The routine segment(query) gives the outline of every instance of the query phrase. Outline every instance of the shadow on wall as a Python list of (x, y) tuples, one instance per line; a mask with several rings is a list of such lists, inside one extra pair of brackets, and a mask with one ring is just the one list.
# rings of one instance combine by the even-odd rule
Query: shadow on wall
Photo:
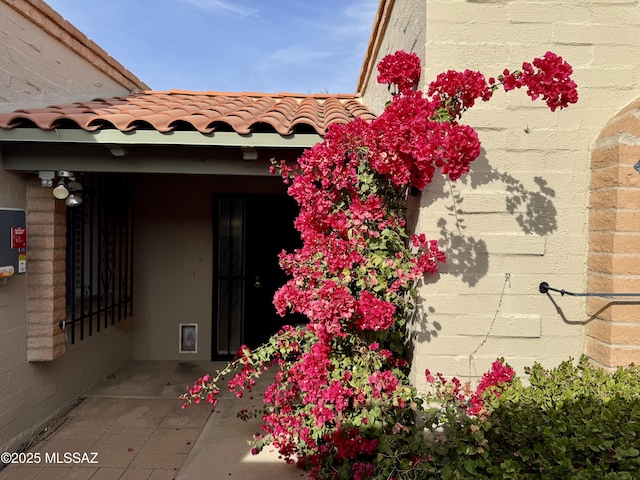
[(415, 309), (408, 322), (410, 334), (407, 346), (409, 358), (413, 358), (413, 349), (416, 343), (430, 342), (433, 338), (437, 338), (443, 326), (437, 320), (430, 323), (428, 317), (436, 312), (432, 306), (427, 306), (423, 297), (418, 297), (416, 302)]
[(594, 312), (590, 314), (584, 319), (572, 320), (567, 317), (559, 303), (556, 300), (548, 291), (545, 294), (554, 307), (558, 315), (562, 320), (565, 323), (569, 325), (585, 325), (594, 320), (598, 320), (599, 319), (608, 322), (610, 321), (607, 315), (601, 315), (616, 306), (640, 305), (640, 301), (636, 300), (616, 300), (608, 299)]
[[(438, 219), (439, 237), (438, 241), (440, 248), (446, 253), (447, 261), (441, 267), (437, 275), (424, 277), (423, 286), (437, 282), (441, 274), (448, 274), (458, 278), (471, 287), (475, 287), (480, 280), (487, 275), (489, 268), (489, 256), (486, 242), (480, 237), (467, 234), (465, 218), (470, 215), (484, 215), (490, 222), (491, 215), (508, 213), (513, 216), (518, 227), (523, 233), (544, 236), (557, 230), (557, 211), (553, 202), (556, 193), (541, 176), (533, 177), (538, 190), (528, 190), (522, 181), (511, 175), (491, 166), (483, 148), (480, 155), (473, 163), (470, 173), (462, 177), (459, 182), (473, 190), (495, 183), (502, 184), (506, 193), (504, 204), (472, 205), (471, 200), (465, 204), (464, 193), (456, 189), (452, 182), (442, 176), (436, 176), (423, 193), (421, 208), (427, 208), (438, 201), (451, 202), (446, 208), (448, 212), (447, 216)], [(442, 326), (437, 322), (429, 323), (428, 315), (436, 313), (433, 308), (424, 304), (424, 300), (420, 298), (411, 321), (412, 341), (427, 342), (437, 336)]]
[[(465, 283), (473, 287), (488, 273), (489, 260), (486, 242), (482, 239), (466, 233), (465, 216), (510, 213), (523, 233), (543, 236), (557, 230), (557, 211), (552, 200), (555, 196), (555, 191), (548, 187), (547, 181), (539, 176), (533, 178), (538, 190), (528, 190), (522, 182), (510, 174), (502, 172), (490, 165), (483, 149), (481, 155), (473, 162), (471, 171), (459, 180), (462, 184), (475, 190), (495, 182), (502, 183), (506, 192), (504, 208), (497, 204), (484, 209), (471, 205), (465, 205), (464, 194), (456, 189), (452, 182), (438, 175), (424, 192), (421, 207), (428, 207), (439, 200), (449, 200), (448, 216), (439, 218), (437, 225), (440, 230), (439, 244), (447, 256), (447, 262), (441, 268), (441, 273), (459, 277)], [(433, 283), (437, 279), (427, 278), (425, 284)]]
[(557, 229), (557, 212), (551, 199), (555, 197), (555, 191), (547, 186), (547, 181), (539, 176), (533, 178), (538, 187), (538, 191), (527, 190), (521, 181), (509, 174), (501, 172), (490, 165), (483, 149), (480, 157), (475, 161), (469, 174), (461, 179), (462, 183), (474, 189), (487, 184), (498, 181), (505, 185), (507, 195), (505, 199), (507, 212), (515, 216), (516, 221), (524, 233), (542, 236), (549, 234)]

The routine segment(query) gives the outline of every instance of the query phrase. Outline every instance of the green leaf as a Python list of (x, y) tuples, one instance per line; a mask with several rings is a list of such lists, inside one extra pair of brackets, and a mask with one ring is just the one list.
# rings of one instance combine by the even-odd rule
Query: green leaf
[(441, 475), (443, 480), (447, 480), (451, 478), (453, 474), (453, 472), (451, 466), (447, 465), (442, 468), (442, 470)]
[(465, 469), (468, 473), (475, 474), (476, 467), (476, 463), (472, 460), (471, 461), (470, 459), (465, 461), (464, 466)]
[(626, 451), (626, 455), (629, 457), (638, 457), (640, 454), (640, 450), (632, 447)]

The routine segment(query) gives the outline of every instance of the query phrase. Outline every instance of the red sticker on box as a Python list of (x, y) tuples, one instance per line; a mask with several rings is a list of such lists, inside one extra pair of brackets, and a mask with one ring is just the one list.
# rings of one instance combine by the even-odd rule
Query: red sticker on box
[(26, 249), (26, 227), (11, 227), (11, 249)]

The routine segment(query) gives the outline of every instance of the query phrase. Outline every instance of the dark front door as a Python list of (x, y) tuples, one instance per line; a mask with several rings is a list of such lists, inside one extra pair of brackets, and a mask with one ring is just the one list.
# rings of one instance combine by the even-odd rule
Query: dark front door
[(278, 265), (278, 255), (283, 249), (291, 251), (300, 245), (300, 236), (293, 226), (298, 207), (288, 195), (238, 195), (234, 196), (215, 196), (214, 201), (214, 271), (212, 360), (234, 355), (243, 343), (254, 349), (264, 342), (283, 325), (300, 320), (292, 317), (283, 318), (278, 315), (272, 302), (275, 291), (287, 281), (287, 276)]

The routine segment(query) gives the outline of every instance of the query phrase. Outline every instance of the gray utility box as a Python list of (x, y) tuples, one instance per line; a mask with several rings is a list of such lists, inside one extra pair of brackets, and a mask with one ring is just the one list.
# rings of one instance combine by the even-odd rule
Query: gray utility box
[(26, 237), (25, 214), (24, 210), (5, 208), (0, 208), (0, 279), (9, 277), (26, 272)]

